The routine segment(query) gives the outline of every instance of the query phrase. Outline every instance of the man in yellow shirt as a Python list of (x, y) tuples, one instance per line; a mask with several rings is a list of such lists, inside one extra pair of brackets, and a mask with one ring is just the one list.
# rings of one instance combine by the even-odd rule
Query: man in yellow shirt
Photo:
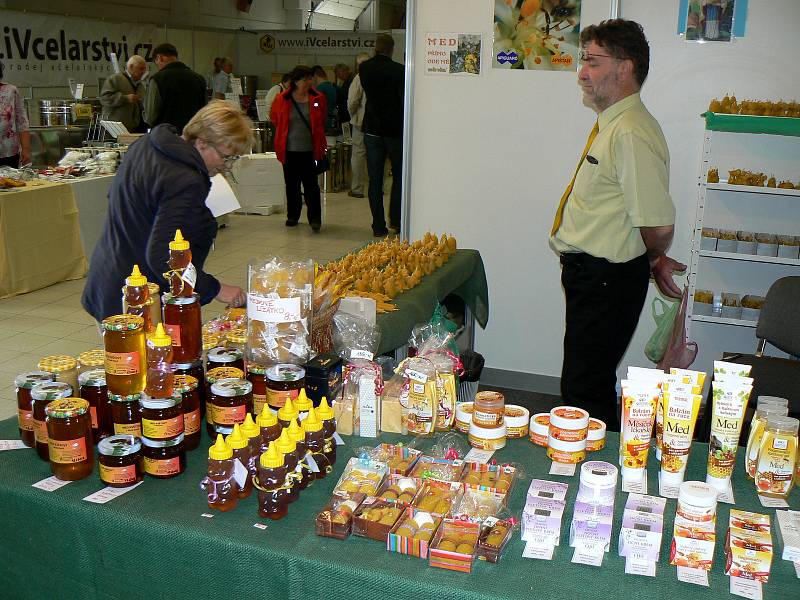
[(560, 256), (566, 303), (566, 324), (561, 382), (562, 400), (567, 404), (581, 407), (606, 423), (611, 431), (619, 428), (616, 388), (616, 369), (633, 335), (646, 297), (651, 274), (664, 295), (680, 298), (681, 290), (672, 279), (672, 273), (687, 268), (665, 255), (673, 236), (675, 209), (669, 194), (669, 153), (661, 128), (641, 102), (639, 91), (649, 70), (649, 46), (639, 23), (616, 18), (584, 29), (580, 36), (582, 51), (578, 82), (583, 91), (583, 103), (599, 115), (574, 177), (560, 203), (551, 233), (550, 245)]

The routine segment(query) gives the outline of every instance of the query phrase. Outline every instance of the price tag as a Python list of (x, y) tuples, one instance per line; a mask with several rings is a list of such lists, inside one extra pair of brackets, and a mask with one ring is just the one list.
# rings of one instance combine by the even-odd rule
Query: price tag
[(762, 585), (760, 581), (746, 579), (739, 577), (730, 577), (730, 593), (739, 596), (753, 600), (762, 600), (763, 596), (762, 591)]
[(585, 565), (600, 567), (602, 564), (604, 553), (602, 549), (599, 550), (593, 547), (579, 546), (575, 548), (576, 549), (570, 562), (578, 564), (587, 564)]
[(625, 571), (626, 574), (638, 575), (651, 577), (655, 577), (656, 573), (656, 564), (654, 561), (638, 560), (633, 556), (629, 556), (626, 558)]
[(467, 454), (464, 458), (465, 462), (470, 462), (475, 463), (486, 464), (492, 456), (495, 450), (484, 450), (476, 448), (472, 448)]
[(424, 374), (412, 369), (406, 369), (405, 372), (408, 377), (413, 380), (423, 384), (427, 382), (428, 377)]
[(289, 352), (296, 356), (303, 357), (306, 353), (307, 346), (299, 344), (295, 342), (292, 342), (289, 348)]
[(726, 491), (718, 494), (718, 501), (721, 502), (731, 504), (735, 504), (735, 501), (733, 491), (731, 485), (729, 485)]
[(315, 460), (309, 452), (305, 457), (306, 464), (309, 466), (312, 472), (316, 473), (320, 472), (319, 467)]
[(353, 349), (351, 352), (351, 359), (362, 359), (371, 361), (374, 357), (373, 353), (366, 350)]
[(334, 432), (333, 437), (337, 445), (341, 446), (345, 444), (338, 432)]
[(237, 457), (234, 461), (234, 478), (240, 489), (244, 489), (248, 475), (249, 474), (247, 469)]
[(24, 443), (20, 440), (0, 440), (0, 451), (10, 450), (23, 449), (27, 448)]
[(641, 478), (637, 479), (622, 479), (622, 491), (647, 495), (648, 484), (647, 471), (642, 469), (643, 474)]
[(261, 530), (265, 530), (267, 529), (267, 525), (262, 523), (255, 523), (253, 526), (253, 527)]
[(574, 476), (576, 469), (576, 465), (574, 464), (559, 463), (554, 461), (551, 465), (549, 472), (549, 474), (553, 475), (568, 476)]
[(793, 562), (797, 577), (800, 579), (800, 562)]
[(264, 339), (265, 344), (268, 350), (271, 351), (275, 350), (278, 346), (278, 344), (274, 337), (268, 337)]
[(197, 270), (195, 266), (190, 262), (186, 267), (181, 275), (181, 280), (183, 281), (193, 288), (195, 288), (197, 277)]
[(140, 482), (126, 488), (119, 488), (107, 487), (83, 498), (86, 501), (99, 504), (104, 504), (134, 489), (142, 484), (144, 482)]
[(543, 560), (552, 560), (554, 552), (554, 544), (543, 544), (535, 542), (528, 542), (525, 547), (522, 557)]
[(208, 518), (212, 518), (215, 516), (211, 513), (201, 513), (201, 517)]
[(63, 481), (59, 479), (54, 476), (52, 476), (31, 485), (34, 487), (49, 492), (56, 490), (72, 482), (69, 481)]
[(677, 569), (678, 580), (687, 583), (709, 587), (708, 572), (702, 569), (698, 569), (686, 567), (679, 567)]
[(784, 500), (779, 498), (772, 498), (766, 497), (759, 495), (759, 500), (762, 505), (767, 508), (787, 508), (789, 507), (788, 503)]

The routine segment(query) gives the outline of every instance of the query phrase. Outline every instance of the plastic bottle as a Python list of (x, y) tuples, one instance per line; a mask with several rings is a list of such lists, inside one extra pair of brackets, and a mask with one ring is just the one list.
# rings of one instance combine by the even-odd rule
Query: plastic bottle
[(270, 442), (277, 440), (283, 428), (278, 422), (277, 418), (271, 411), (268, 406), (264, 405), (262, 409), (261, 414), (257, 417), (256, 422), (260, 429), (260, 454), (266, 452), (269, 446)]
[(322, 421), (323, 429), (324, 446), (323, 451), (331, 466), (335, 464), (336, 460), (336, 443), (333, 436), (336, 430), (336, 424), (333, 411), (329, 405), (325, 396), (323, 396), (316, 410), (317, 417)]
[(298, 464), (298, 458), (296, 452), (296, 443), (291, 439), (286, 428), (284, 428), (280, 436), (276, 442), (276, 449), (283, 455), (290, 483), (290, 488), (287, 493), (287, 502), (290, 503), (298, 499), (299, 495), (299, 490), (298, 486), (299, 474), (295, 471)]
[(766, 429), (763, 435), (758, 456), (755, 477), (756, 488), (759, 495), (776, 498), (787, 498), (792, 488), (798, 457), (798, 430), (800, 423), (796, 418), (774, 415), (767, 418)]
[(210, 447), (208, 453), (208, 469), (206, 477), (200, 482), (200, 488), (207, 492), (209, 508), (215, 509), (225, 512), (231, 510), (236, 507), (238, 500), (237, 487), (233, 478), (234, 470), (233, 451), (224, 440), (222, 435), (218, 434), (215, 444)]
[(284, 517), (288, 511), (288, 486), (289, 480), (283, 454), (278, 451), (276, 444), (273, 440), (268, 444), (268, 449), (260, 455), (258, 475), (259, 496), (259, 505), (258, 512), (260, 516), (274, 520), (278, 520)]
[(260, 442), (261, 444), (260, 427), (254, 422), (250, 413), (248, 413), (243, 424), (240, 426), (240, 430), (248, 440), (248, 448), (249, 454), (248, 463), (245, 465), (250, 473), (251, 479), (257, 475), (258, 469), (257, 464), (261, 453)]
[(173, 396), (174, 382), (174, 377), (171, 366), (173, 354), (171, 337), (167, 335), (161, 323), (159, 323), (154, 333), (147, 337), (146, 345), (147, 363), (146, 382), (145, 393), (152, 398), (169, 398)]
[(189, 241), (184, 239), (180, 229), (177, 229), (173, 240), (169, 244), (169, 263), (170, 271), (168, 277), (172, 296), (191, 297), (193, 293), (197, 274), (192, 262), (192, 255)]
[(298, 417), (301, 422), (307, 417), (309, 411), (313, 406), (313, 402), (308, 398), (306, 393), (305, 388), (301, 388), (297, 398), (295, 399), (294, 404), (295, 409), (298, 411)]
[(296, 445), (296, 451), (298, 458), (299, 473), (298, 482), (298, 489), (302, 491), (307, 488), (314, 478), (313, 472), (305, 461), (305, 456), (307, 451), (305, 443), (305, 431), (298, 421), (294, 418), (287, 429), (290, 439), (294, 441)]
[(146, 334), (151, 332), (153, 329), (148, 303), (149, 299), (149, 288), (147, 278), (141, 274), (139, 267), (135, 264), (133, 267), (131, 275), (126, 278), (123, 290), (123, 304), (125, 308), (125, 314), (130, 314), (140, 316), (144, 319), (144, 330)]
[(282, 427), (286, 428), (290, 425), (291, 421), (298, 418), (299, 414), (291, 399), (287, 397), (285, 404), (277, 412), (277, 418)]
[[(249, 457), (250, 453), (248, 444), (249, 440), (242, 432), (239, 424), (235, 424), (233, 428), (233, 432), (227, 436), (226, 441), (233, 451), (233, 459), (238, 459), (246, 469), (249, 462)], [(249, 497), (252, 491), (252, 479), (249, 470), (244, 485), (238, 489), (238, 497), (241, 499)]]
[(324, 439), (323, 424), (317, 415), (317, 411), (312, 407), (309, 411), (307, 418), (303, 422), (303, 428), (305, 431), (305, 444), (308, 452), (316, 463), (319, 471), (314, 473), (315, 479), (323, 479), (332, 469), (330, 462), (324, 453)]

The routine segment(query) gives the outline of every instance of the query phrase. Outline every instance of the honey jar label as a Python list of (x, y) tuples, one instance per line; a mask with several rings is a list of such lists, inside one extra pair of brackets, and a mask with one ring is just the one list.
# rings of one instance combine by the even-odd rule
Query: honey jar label
[(33, 431), (34, 427), (33, 414), (31, 410), (18, 409), (18, 418), (19, 428), (24, 431)]
[(140, 374), (140, 356), (138, 352), (130, 352), (118, 353), (105, 351), (105, 370), (108, 375), (116, 375), (121, 376)]
[(151, 475), (160, 476), (176, 475), (180, 473), (180, 462), (178, 457), (167, 459), (154, 459), (146, 457), (143, 458), (145, 472)]
[(142, 419), (142, 433), (144, 437), (155, 439), (163, 439), (172, 438), (184, 432), (184, 422), (182, 414), (172, 418), (160, 420)]
[[(287, 398), (291, 398), (293, 401), (297, 399), (299, 395), (299, 389), (282, 391), (267, 389), (266, 400), (270, 407), (278, 409), (284, 406)], [(256, 397), (254, 394), (254, 402)], [(259, 412), (256, 414), (260, 414), (260, 410)]]
[(135, 423), (114, 423), (114, 431), (115, 435), (120, 435), (124, 434), (137, 436), (138, 437), (142, 437), (142, 429), (140, 421)]
[(98, 429), (97, 408), (94, 406), (90, 406), (89, 411), (90, 411), (91, 421), (91, 425), (92, 429)]
[(47, 429), (45, 421), (33, 420), (33, 426), (35, 437), (35, 441), (39, 443), (47, 444), (48, 440), (48, 436)]
[(164, 328), (166, 332), (171, 338), (173, 347), (180, 347), (181, 345), (180, 325), (174, 324), (168, 324), (164, 323)]
[(86, 440), (85, 436), (71, 440), (60, 440), (48, 439), (48, 446), (50, 461), (55, 463), (66, 464), (74, 464), (86, 461), (88, 458)]
[(136, 465), (120, 466), (107, 466), (101, 463), (99, 465), (99, 473), (101, 481), (108, 484), (121, 484), (134, 483), (136, 480)]
[(184, 433), (188, 436), (197, 433), (200, 429), (201, 423), (200, 410), (199, 408), (183, 415), (184, 425)]
[(210, 400), (207, 400), (205, 404), (206, 408), (206, 422), (211, 425), (213, 425), (213, 406)]
[(253, 394), (253, 398), (254, 412), (255, 415), (260, 415), (262, 411), (264, 404), (267, 403), (267, 396), (260, 394)]
[(224, 425), (231, 425), (243, 423), (246, 417), (246, 406), (244, 405), (225, 407), (220, 407), (212, 404), (213, 420), (213, 424)]

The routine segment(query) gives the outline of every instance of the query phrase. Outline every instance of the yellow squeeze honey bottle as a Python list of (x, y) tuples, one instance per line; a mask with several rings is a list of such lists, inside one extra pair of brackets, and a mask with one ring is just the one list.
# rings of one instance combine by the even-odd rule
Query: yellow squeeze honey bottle
[(299, 474), (295, 471), (298, 464), (298, 460), (296, 452), (296, 443), (289, 437), (288, 430), (284, 427), (280, 436), (276, 442), (276, 450), (283, 455), (290, 483), (290, 488), (287, 494), (287, 503), (295, 502), (299, 496), (299, 490), (297, 485), (299, 478)]
[[(249, 441), (247, 437), (243, 434), (238, 424), (234, 424), (233, 432), (227, 436), (226, 441), (233, 451), (233, 459), (238, 459), (246, 469), (249, 462), (249, 449), (248, 445)], [(252, 493), (252, 478), (248, 469), (248, 474), (246, 478), (244, 487), (239, 488), (238, 495), (240, 499), (246, 498)]]
[(306, 418), (310, 409), (313, 408), (313, 403), (307, 396), (305, 388), (301, 388), (297, 398), (294, 401), (294, 406), (298, 413), (298, 417), (301, 422)]
[(336, 443), (333, 436), (336, 430), (336, 425), (334, 417), (334, 413), (327, 401), (326, 397), (323, 396), (319, 405), (316, 409), (317, 417), (323, 422), (323, 430), (324, 446), (323, 451), (331, 466), (335, 464), (336, 460)]
[(306, 450), (305, 441), (305, 432), (296, 419), (294, 418), (287, 429), (290, 439), (294, 441), (296, 445), (296, 451), (298, 458), (299, 473), (298, 484), (298, 489), (302, 490), (306, 489), (313, 479), (314, 475), (310, 468), (305, 461)]
[(277, 416), (278, 420), (282, 427), (286, 428), (290, 425), (291, 421), (298, 418), (299, 414), (291, 399), (292, 398), (287, 398), (284, 406), (278, 409)]
[(141, 274), (139, 267), (135, 264), (133, 267), (131, 275), (126, 278), (123, 290), (123, 302), (125, 314), (130, 314), (142, 317), (144, 321), (144, 333), (149, 334), (152, 330), (151, 315), (148, 304), (149, 298), (149, 288), (147, 278)]
[(792, 489), (798, 452), (798, 419), (782, 416), (769, 416), (763, 436), (757, 462), (755, 481), (758, 493), (764, 496), (778, 498), (786, 498)]
[(257, 475), (258, 470), (257, 465), (261, 452), (260, 448), (261, 438), (261, 431), (259, 426), (254, 422), (250, 413), (247, 413), (244, 423), (240, 427), (241, 432), (248, 440), (248, 453), (249, 451), (248, 463), (245, 465), (248, 469), (251, 479)]
[(237, 488), (234, 478), (234, 472), (233, 451), (224, 440), (222, 435), (218, 434), (216, 443), (209, 448), (208, 455), (208, 469), (206, 477), (200, 483), (201, 488), (208, 492), (208, 507), (225, 512), (231, 510), (236, 507), (238, 500)]
[(277, 418), (272, 412), (268, 406), (264, 405), (259, 416), (257, 417), (256, 422), (260, 429), (260, 454), (266, 452), (269, 446), (270, 442), (277, 440), (283, 428), (278, 422)]
[(332, 469), (327, 457), (324, 453), (324, 438), (323, 425), (317, 415), (317, 411), (312, 407), (309, 411), (307, 418), (303, 422), (303, 428), (306, 433), (305, 443), (308, 451), (319, 468), (319, 472), (314, 474), (316, 479), (324, 478)]
[(269, 443), (267, 451), (261, 454), (259, 461), (259, 472), (258, 476), (259, 490), (259, 515), (274, 520), (278, 520), (284, 517), (288, 511), (288, 496), (290, 479), (287, 474), (287, 468), (284, 461), (284, 455), (279, 452), (274, 441)]
[(171, 337), (167, 335), (161, 323), (159, 323), (154, 334), (147, 337), (146, 344), (147, 365), (145, 393), (152, 398), (169, 398), (173, 397), (174, 377), (171, 366), (173, 354)]
[(168, 277), (172, 296), (179, 297), (192, 297), (196, 280), (196, 271), (192, 263), (192, 254), (189, 241), (184, 239), (180, 229), (176, 229), (174, 240), (169, 243), (169, 264), (170, 270)]

